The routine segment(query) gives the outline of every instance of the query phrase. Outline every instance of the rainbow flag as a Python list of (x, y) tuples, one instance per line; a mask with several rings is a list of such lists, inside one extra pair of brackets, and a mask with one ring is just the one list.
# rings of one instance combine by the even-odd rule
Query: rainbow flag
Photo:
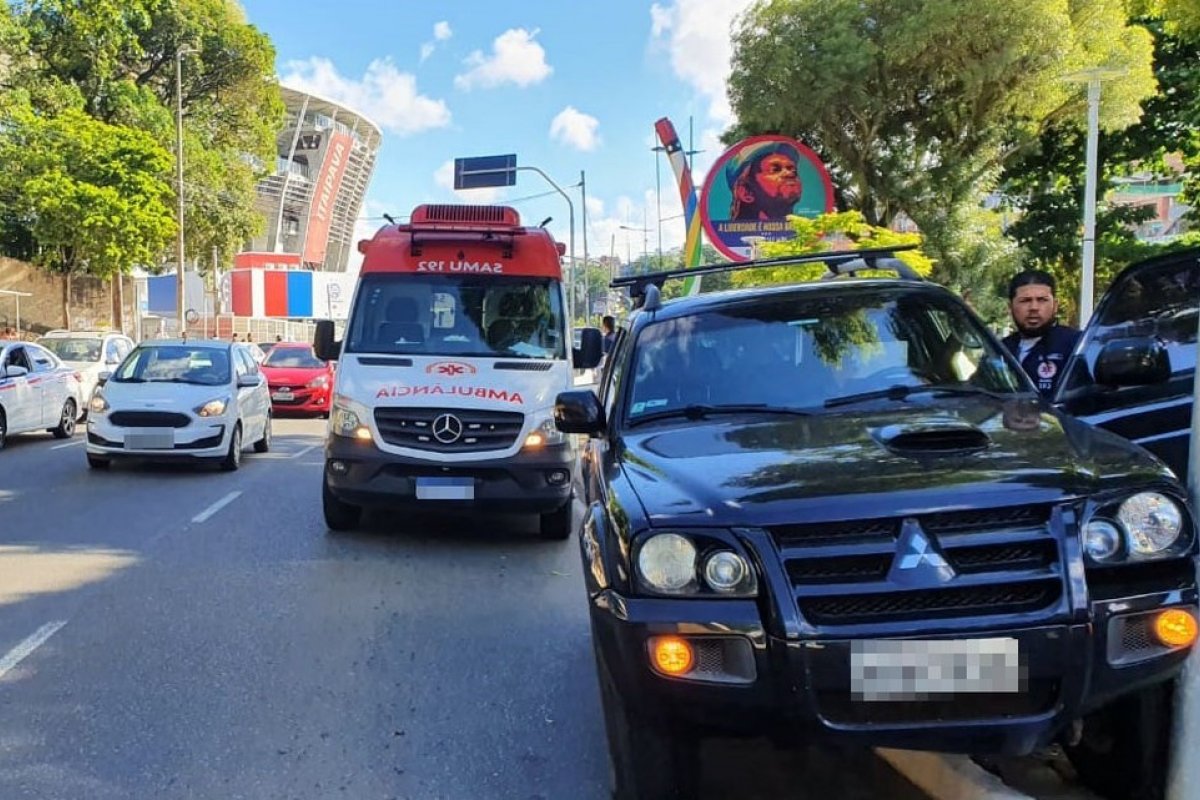
[[(679, 187), (687, 232), (684, 247), (684, 267), (697, 267), (701, 262), (702, 227), (699, 212), (699, 199), (679, 136), (670, 120), (664, 117), (655, 122), (655, 129), (674, 171)], [(700, 277), (685, 278), (684, 295), (698, 295), (700, 288)]]

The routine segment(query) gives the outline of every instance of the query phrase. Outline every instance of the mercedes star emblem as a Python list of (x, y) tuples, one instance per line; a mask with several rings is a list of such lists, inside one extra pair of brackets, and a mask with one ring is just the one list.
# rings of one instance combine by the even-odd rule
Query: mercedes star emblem
[(442, 444), (451, 444), (459, 440), (463, 432), (463, 424), (454, 414), (444, 413), (435, 418), (432, 424), (433, 437)]

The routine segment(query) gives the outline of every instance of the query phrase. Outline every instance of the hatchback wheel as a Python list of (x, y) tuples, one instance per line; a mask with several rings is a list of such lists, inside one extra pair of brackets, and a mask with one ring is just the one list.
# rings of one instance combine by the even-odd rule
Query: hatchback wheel
[(254, 443), (254, 449), (256, 453), (265, 453), (269, 452), (271, 444), (272, 428), (272, 419), (270, 414), (268, 414), (265, 424), (262, 438)]
[(221, 469), (225, 471), (235, 471), (239, 469), (241, 461), (242, 449), (242, 429), (240, 421), (235, 427), (231, 436), (229, 451), (221, 462)]

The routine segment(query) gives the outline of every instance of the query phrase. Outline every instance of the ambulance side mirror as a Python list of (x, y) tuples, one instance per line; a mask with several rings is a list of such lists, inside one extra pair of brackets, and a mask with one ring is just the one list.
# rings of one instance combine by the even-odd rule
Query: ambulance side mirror
[(317, 320), (316, 325), (313, 346), (316, 357), (324, 361), (334, 361), (338, 359), (343, 342), (335, 340), (335, 328), (333, 320)]
[(600, 362), (603, 355), (603, 336), (599, 328), (584, 328), (579, 331), (580, 335), (580, 346), (573, 349), (573, 368), (578, 369), (590, 369), (596, 367)]

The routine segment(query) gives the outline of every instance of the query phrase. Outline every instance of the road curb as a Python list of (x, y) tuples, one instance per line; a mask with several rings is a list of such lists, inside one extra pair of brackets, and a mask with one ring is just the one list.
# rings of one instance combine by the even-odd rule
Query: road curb
[(1033, 800), (1031, 796), (1018, 791), (1007, 785), (999, 778), (983, 769), (966, 756), (884, 748), (877, 748), (876, 753), (913, 784), (936, 800)]

